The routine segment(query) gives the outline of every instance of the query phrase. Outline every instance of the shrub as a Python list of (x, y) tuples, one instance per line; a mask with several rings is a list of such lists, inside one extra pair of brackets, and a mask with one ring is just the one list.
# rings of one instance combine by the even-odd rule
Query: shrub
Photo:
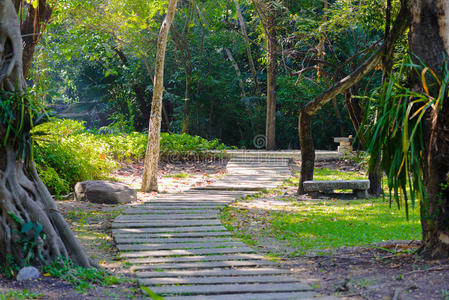
[[(124, 133), (113, 132), (108, 134), (103, 134), (88, 131), (81, 121), (55, 119), (50, 122), (38, 126), (33, 129), (33, 134), (36, 141), (35, 146), (35, 160), (39, 174), (51, 193), (58, 195), (67, 194), (77, 182), (87, 180), (104, 179), (117, 165), (116, 161), (131, 160), (137, 161), (144, 157), (148, 138), (147, 134), (138, 132)], [(221, 143), (216, 139), (209, 141), (198, 136), (192, 136), (184, 134), (161, 133), (161, 160), (171, 160), (204, 159), (213, 156), (221, 155), (221, 151), (231, 148)], [(219, 153), (212, 154), (203, 152), (207, 150), (219, 150)]]
[(33, 131), (36, 135), (35, 154), (35, 159), (39, 174), (51, 193), (58, 195), (69, 192), (78, 181), (101, 179), (105, 178), (115, 167), (116, 163), (108, 154), (109, 150), (107, 145), (105, 145), (91, 134), (87, 132), (82, 123), (70, 120), (56, 120), (52, 122), (37, 126)]

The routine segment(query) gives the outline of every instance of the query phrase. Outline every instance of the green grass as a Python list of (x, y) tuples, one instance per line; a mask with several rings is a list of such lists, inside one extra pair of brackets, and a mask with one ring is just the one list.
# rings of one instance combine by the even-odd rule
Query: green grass
[[(238, 224), (262, 224), (264, 230), (258, 230), (261, 236), (276, 239), (289, 248), (295, 248), (285, 250), (291, 255), (299, 255), (307, 253), (319, 253), (328, 252), (332, 249), (347, 246), (357, 246), (392, 240), (406, 240), (421, 239), (421, 229), (418, 208), (411, 210), (408, 222), (404, 210), (398, 210), (394, 203), (391, 209), (388, 199), (376, 198), (357, 200), (319, 200), (299, 201), (293, 196), (279, 196), (284, 194), (285, 190), (276, 192), (277, 196), (264, 194), (258, 197), (276, 197), (276, 200), (285, 201), (291, 203), (285, 207), (277, 207), (256, 211), (252, 209), (242, 208), (237, 205), (225, 208), (222, 214), (223, 221), (227, 226), (231, 225), (240, 237), (244, 237), (244, 241), (250, 244), (257, 244), (258, 236), (248, 232), (246, 226), (234, 226)], [(366, 178), (364, 174), (357, 172), (345, 172), (324, 168), (315, 170), (314, 180), (338, 180), (361, 179)], [(287, 182), (287, 186), (297, 186), (299, 178), (293, 177)], [(241, 202), (250, 201), (255, 198), (251, 197)]]
[(15, 299), (33, 299), (42, 298), (44, 295), (40, 293), (31, 291), (28, 289), (24, 289), (22, 290), (9, 290), (8, 292), (4, 293), (0, 293), (0, 300)]
[(190, 176), (189, 174), (185, 173), (179, 173), (177, 174), (172, 174), (162, 176), (165, 178), (189, 178)]
[(346, 246), (354, 246), (390, 240), (402, 240), (419, 239), (421, 234), (420, 222), (417, 211), (413, 211), (412, 217), (407, 222), (405, 212), (396, 208), (390, 209), (389, 204), (381, 199), (373, 199), (369, 200), (351, 200), (347, 201), (341, 200), (313, 202), (315, 201), (307, 201), (294, 204), (291, 212), (279, 211), (271, 213), (271, 234), (278, 240), (286, 241), (289, 246), (298, 248), (298, 255), (309, 251), (324, 250)]

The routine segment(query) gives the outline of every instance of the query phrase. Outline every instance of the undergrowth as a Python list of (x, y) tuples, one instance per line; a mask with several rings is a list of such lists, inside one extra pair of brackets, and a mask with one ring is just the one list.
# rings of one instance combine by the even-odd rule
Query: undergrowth
[[(114, 130), (88, 130), (81, 121), (55, 119), (50, 122), (37, 126), (33, 129), (35, 158), (38, 171), (41, 178), (52, 194), (59, 196), (67, 194), (72, 190), (76, 182), (88, 180), (106, 179), (112, 170), (118, 166), (117, 161), (131, 160), (138, 161), (144, 157), (147, 143), (147, 134), (137, 132), (121, 133)], [(161, 133), (161, 144), (160, 156), (161, 161), (198, 159), (199, 160), (222, 155), (224, 150), (231, 148), (221, 143), (216, 139), (209, 141), (201, 137), (184, 134)], [(209, 153), (208, 150), (218, 150), (217, 153)]]
[(103, 286), (110, 286), (124, 282), (127, 279), (115, 276), (104, 270), (91, 267), (87, 268), (81, 267), (73, 263), (72, 261), (63, 257), (49, 265), (43, 267), (43, 276), (51, 276), (59, 278), (73, 285), (78, 292), (85, 293), (90, 289), (92, 284)]

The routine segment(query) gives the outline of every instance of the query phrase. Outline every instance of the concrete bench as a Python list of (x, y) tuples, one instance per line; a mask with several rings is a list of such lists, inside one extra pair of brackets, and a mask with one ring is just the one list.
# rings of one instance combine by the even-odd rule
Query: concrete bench
[(333, 191), (337, 189), (340, 190), (344, 190), (348, 189), (353, 190), (354, 195), (359, 198), (368, 198), (368, 190), (370, 186), (369, 180), (334, 180), (332, 181), (305, 181), (303, 184), (305, 192), (310, 192), (333, 193)]
[(351, 144), (353, 140), (353, 137), (351, 136), (347, 137), (335, 137), (334, 140), (335, 143), (339, 143), (338, 150), (337, 148), (338, 153), (345, 153), (350, 152), (352, 151), (352, 147)]

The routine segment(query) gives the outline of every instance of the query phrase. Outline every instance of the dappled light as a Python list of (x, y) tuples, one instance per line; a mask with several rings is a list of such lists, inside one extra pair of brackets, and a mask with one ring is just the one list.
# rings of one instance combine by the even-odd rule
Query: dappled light
[(163, 0), (159, 1), (137, 0), (0, 0), (0, 299), (205, 299), (216, 300), (341, 299), (449, 299), (449, 92), (448, 0), (295, 0)]

